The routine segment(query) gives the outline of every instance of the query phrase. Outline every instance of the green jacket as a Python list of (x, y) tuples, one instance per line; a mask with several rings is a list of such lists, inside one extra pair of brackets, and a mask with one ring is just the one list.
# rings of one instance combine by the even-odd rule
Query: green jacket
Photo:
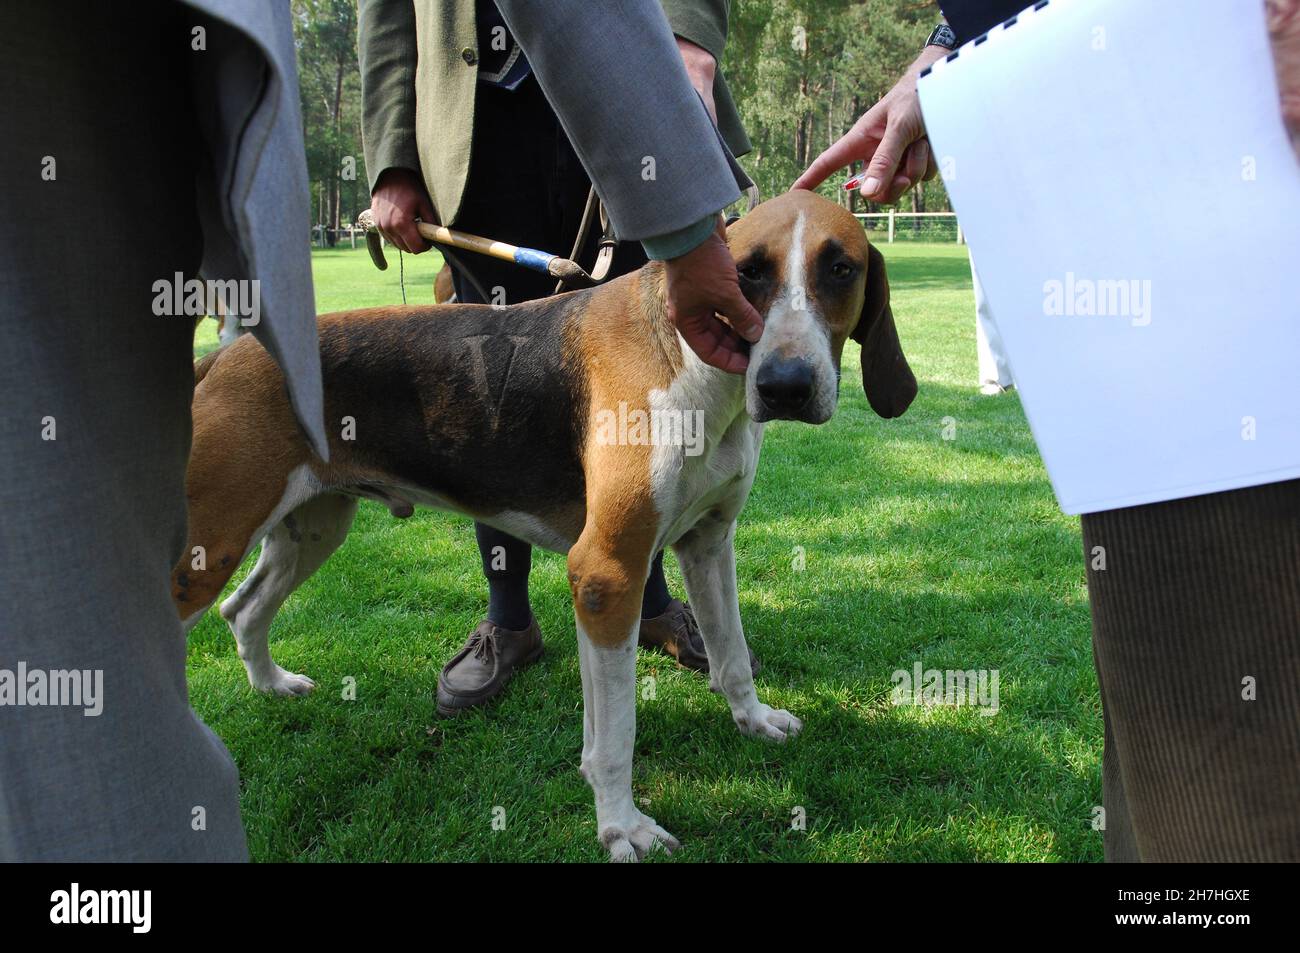
[[(420, 171), (442, 224), (453, 225), (464, 195), (472, 147), (478, 72), (477, 32), (474, 0), (360, 0), (358, 28), (359, 57), (362, 81), (362, 131), (370, 189), (384, 170), (397, 167)], [(730, 0), (660, 0), (673, 33), (696, 44), (721, 61), (726, 40)], [(713, 87), (720, 133), (735, 156), (743, 155), (752, 148), (720, 68)]]

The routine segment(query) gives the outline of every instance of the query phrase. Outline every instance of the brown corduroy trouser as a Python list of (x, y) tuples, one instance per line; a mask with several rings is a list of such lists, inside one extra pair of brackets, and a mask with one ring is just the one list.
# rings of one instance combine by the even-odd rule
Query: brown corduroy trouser
[(1300, 861), (1300, 484), (1298, 480), (1083, 516), (1082, 525), (1092, 609), (1094, 650), (1105, 719), (1105, 749), (1103, 763), (1104, 848), (1107, 861)]

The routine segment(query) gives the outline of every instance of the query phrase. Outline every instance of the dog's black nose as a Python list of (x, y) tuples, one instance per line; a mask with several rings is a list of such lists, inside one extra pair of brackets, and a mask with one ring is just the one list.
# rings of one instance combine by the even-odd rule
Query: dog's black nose
[(768, 410), (777, 415), (791, 414), (803, 408), (811, 398), (813, 391), (813, 373), (811, 365), (806, 360), (776, 357), (771, 357), (760, 367), (756, 380), (756, 388), (760, 398)]

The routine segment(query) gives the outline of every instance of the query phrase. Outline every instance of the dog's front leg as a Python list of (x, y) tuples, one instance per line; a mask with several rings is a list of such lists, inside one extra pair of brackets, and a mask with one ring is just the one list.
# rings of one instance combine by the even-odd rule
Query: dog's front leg
[(774, 709), (759, 700), (755, 689), (739, 610), (734, 549), (735, 525), (733, 521), (707, 521), (693, 529), (674, 546), (690, 601), (698, 620), (710, 663), (710, 687), (724, 695), (730, 707), (734, 721), (742, 733), (782, 742), (802, 729), (801, 721), (784, 709)]
[(636, 861), (657, 846), (670, 852), (679, 845), (674, 837), (635, 807), (631, 789), (632, 763), (636, 723), (636, 650), (641, 601), (649, 558), (618, 556), (613, 549), (592, 541), (594, 533), (586, 533), (569, 555), (569, 575), (574, 601), (584, 699), (584, 742), (580, 770), (594, 791), (599, 839), (615, 861)]

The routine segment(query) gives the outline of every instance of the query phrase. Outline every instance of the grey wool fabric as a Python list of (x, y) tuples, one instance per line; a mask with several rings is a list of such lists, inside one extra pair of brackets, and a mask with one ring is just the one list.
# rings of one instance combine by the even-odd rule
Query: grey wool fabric
[(0, 860), (245, 860), (248, 855), (239, 815), (237, 772), (223, 744), (196, 718), (187, 701), (184, 636), (171, 599), (169, 576), (185, 542), (194, 317), (154, 313), (155, 282), (174, 278), (259, 281), (260, 320), (250, 328), (285, 372), (287, 392), (309, 442), (324, 451), (324, 425), (308, 234), (307, 182), (289, 5), (258, 0), (148, 0), (131, 4), (61, 1), (7, 5), (0, 12), (0, 55), (11, 73), (0, 88), (5, 127), (0, 166), (6, 185), (0, 234), (0, 492), (0, 698), (6, 672), (86, 672), (100, 681), (99, 713), (68, 705), (0, 705)]
[[(0, 217), (0, 468), (0, 669), (99, 672), (98, 715), (76, 705), (0, 705), (0, 860), (241, 861), (248, 856), (239, 813), (237, 770), (223, 745), (189, 708), (185, 674), (185, 640), (170, 595), (169, 574), (186, 541), (185, 469), (190, 443), (193, 317), (152, 313), (155, 280), (197, 273), (205, 249), (197, 207), (201, 180), (189, 83), (189, 12), (174, 3), (140, 3), (131, 6), (70, 2), (6, 5), (0, 15), (0, 56), (11, 72), (0, 90), (0, 112), (7, 118), (0, 173), (6, 184), (5, 214)], [(55, 159), (55, 178), (42, 179), (43, 158)]]

